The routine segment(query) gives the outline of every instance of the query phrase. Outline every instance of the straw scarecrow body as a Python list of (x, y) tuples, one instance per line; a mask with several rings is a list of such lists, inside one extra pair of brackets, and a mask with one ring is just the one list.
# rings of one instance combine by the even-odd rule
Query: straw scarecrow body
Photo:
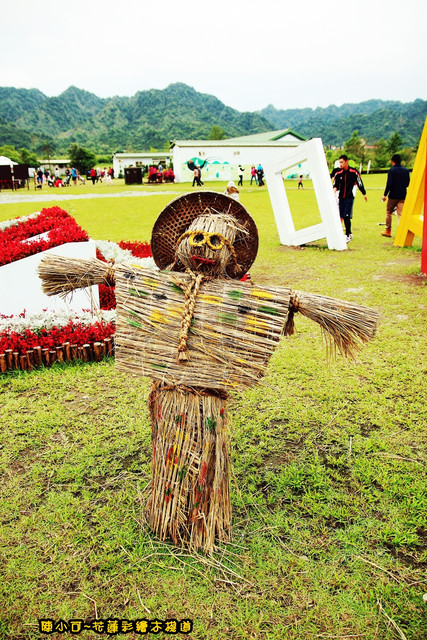
[(254, 261), (258, 246), (257, 226), (241, 203), (224, 195), (211, 192), (197, 192), (178, 197), (164, 209), (154, 226), (151, 243), (153, 257), (161, 270), (157, 272), (128, 264), (107, 268), (98, 260), (84, 261), (47, 257), (38, 268), (46, 293), (54, 294), (101, 282), (115, 282), (117, 304), (116, 365), (121, 370), (150, 377), (154, 381), (149, 403), (152, 426), (152, 480), (148, 511), (149, 524), (159, 539), (171, 538), (176, 545), (212, 552), (216, 541), (228, 541), (231, 533), (231, 513), (229, 471), (230, 439), (227, 424), (227, 399), (230, 391), (256, 384), (263, 376), (269, 359), (283, 334), (293, 334), (293, 316), (297, 311), (317, 322), (340, 352), (350, 355), (374, 335), (378, 314), (367, 308), (326, 297), (295, 292), (286, 287), (258, 287), (240, 280)]

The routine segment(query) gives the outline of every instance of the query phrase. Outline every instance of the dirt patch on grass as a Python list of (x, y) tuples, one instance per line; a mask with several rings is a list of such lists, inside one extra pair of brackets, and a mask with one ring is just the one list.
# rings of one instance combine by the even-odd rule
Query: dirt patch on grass
[(412, 287), (425, 286), (427, 285), (427, 275), (421, 274), (379, 274), (373, 277), (376, 280), (385, 280), (393, 282), (400, 282), (407, 285)]

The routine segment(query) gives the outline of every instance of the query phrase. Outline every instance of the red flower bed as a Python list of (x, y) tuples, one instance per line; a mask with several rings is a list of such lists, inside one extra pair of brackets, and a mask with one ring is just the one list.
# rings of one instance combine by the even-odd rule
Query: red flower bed
[(81, 346), (87, 343), (91, 343), (103, 340), (112, 336), (115, 331), (115, 325), (112, 323), (107, 323), (97, 322), (88, 326), (71, 320), (66, 326), (60, 327), (54, 327), (50, 330), (42, 329), (38, 332), (27, 329), (23, 332), (19, 333), (13, 331), (9, 333), (5, 332), (0, 332), (0, 353), (4, 353), (8, 349), (25, 354), (30, 350), (37, 346), (52, 349), (67, 342)]
[[(38, 216), (0, 231), (0, 266), (7, 264), (69, 242), (88, 241), (88, 235), (66, 211), (58, 207), (52, 207), (42, 210)], [(47, 232), (48, 236), (33, 241), (30, 239)]]

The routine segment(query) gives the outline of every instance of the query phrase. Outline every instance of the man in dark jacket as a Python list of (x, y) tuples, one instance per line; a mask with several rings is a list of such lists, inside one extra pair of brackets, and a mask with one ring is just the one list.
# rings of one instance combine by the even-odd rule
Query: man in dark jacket
[(382, 201), (385, 201), (388, 195), (386, 210), (386, 230), (380, 235), (387, 237), (391, 237), (392, 216), (395, 209), (399, 220), (401, 215), (410, 179), (409, 170), (401, 166), (401, 156), (398, 154), (394, 154), (391, 159), (392, 168), (388, 171), (387, 181)]
[(367, 202), (366, 191), (359, 173), (356, 169), (349, 167), (349, 161), (348, 156), (342, 155), (339, 159), (340, 169), (335, 173), (333, 187), (335, 192), (338, 192), (338, 200), (340, 216), (344, 223), (345, 227), (346, 241), (349, 242), (353, 237), (351, 230), (351, 223), (354, 200), (354, 194), (353, 190), (356, 185), (358, 187)]

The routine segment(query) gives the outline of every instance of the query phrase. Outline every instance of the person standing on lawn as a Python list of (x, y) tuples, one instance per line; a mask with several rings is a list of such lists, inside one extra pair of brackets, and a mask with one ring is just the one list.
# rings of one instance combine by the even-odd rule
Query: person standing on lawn
[(409, 169), (401, 166), (401, 156), (395, 153), (391, 158), (391, 162), (392, 166), (388, 172), (386, 186), (382, 199), (383, 203), (387, 198), (386, 213), (386, 230), (380, 235), (387, 237), (391, 237), (392, 216), (395, 209), (399, 220), (401, 215), (410, 179)]
[(353, 189), (356, 185), (361, 192), (367, 202), (366, 191), (359, 173), (355, 168), (349, 166), (349, 160), (347, 155), (342, 155), (339, 159), (339, 168), (334, 177), (333, 187), (335, 192), (338, 192), (338, 201), (340, 216), (344, 223), (345, 227), (346, 241), (349, 242), (353, 237), (351, 230), (351, 220), (353, 215), (354, 195)]
[(238, 182), (238, 186), (243, 186), (243, 175), (244, 169), (239, 163), (238, 172), (238, 178), (239, 178)]

